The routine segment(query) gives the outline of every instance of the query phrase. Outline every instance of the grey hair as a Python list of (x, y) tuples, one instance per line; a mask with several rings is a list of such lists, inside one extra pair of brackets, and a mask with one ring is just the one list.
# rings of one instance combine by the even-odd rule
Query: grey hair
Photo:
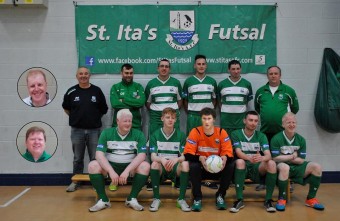
[(118, 111), (117, 114), (117, 119), (119, 119), (123, 116), (127, 116), (132, 117), (132, 114), (129, 109), (122, 109)]

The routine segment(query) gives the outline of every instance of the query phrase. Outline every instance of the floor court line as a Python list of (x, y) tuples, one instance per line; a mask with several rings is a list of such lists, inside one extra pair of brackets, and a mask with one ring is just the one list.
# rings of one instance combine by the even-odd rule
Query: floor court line
[(27, 188), (13, 198), (9, 200), (9, 201), (2, 205), (0, 205), (0, 208), (3, 208), (8, 206), (19, 198), (31, 189), (30, 187), (28, 188)]

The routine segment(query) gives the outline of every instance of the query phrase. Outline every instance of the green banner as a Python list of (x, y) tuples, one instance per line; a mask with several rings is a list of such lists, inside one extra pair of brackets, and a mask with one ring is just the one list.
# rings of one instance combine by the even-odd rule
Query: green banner
[(225, 73), (227, 69), (227, 63), (233, 59), (239, 60), (242, 64), (243, 73), (265, 73), (268, 66), (276, 64), (276, 6), (244, 5), (137, 5), (132, 6), (120, 5), (99, 6), (77, 5), (75, 9), (76, 18), (76, 36), (79, 66), (88, 66), (92, 73), (119, 73), (122, 64), (129, 63), (133, 65), (135, 73), (156, 73), (157, 64), (160, 59), (165, 58), (171, 60), (171, 73), (192, 73), (195, 54), (207, 55), (208, 73)]

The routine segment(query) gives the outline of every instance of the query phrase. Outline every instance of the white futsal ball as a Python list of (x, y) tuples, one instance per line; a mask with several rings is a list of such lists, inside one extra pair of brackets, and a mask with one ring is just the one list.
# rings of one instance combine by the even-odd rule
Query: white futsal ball
[(209, 156), (206, 160), (207, 168), (210, 173), (217, 173), (221, 171), (222, 169), (222, 162), (223, 162), (221, 157), (217, 155), (213, 155)]

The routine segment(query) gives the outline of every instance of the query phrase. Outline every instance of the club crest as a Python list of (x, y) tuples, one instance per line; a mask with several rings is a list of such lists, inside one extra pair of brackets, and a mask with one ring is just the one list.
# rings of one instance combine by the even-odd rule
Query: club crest
[(198, 34), (195, 34), (195, 16), (194, 11), (170, 11), (170, 34), (171, 35), (167, 34), (166, 42), (173, 48), (177, 50), (188, 50), (192, 48), (197, 44), (199, 40), (198, 38)]

